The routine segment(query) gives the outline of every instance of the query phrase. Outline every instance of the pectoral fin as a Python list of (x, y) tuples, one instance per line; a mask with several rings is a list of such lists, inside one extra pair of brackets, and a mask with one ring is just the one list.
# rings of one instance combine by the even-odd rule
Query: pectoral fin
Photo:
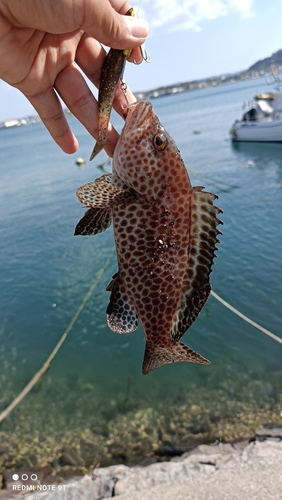
[(188, 250), (187, 272), (187, 276), (180, 307), (176, 312), (171, 329), (170, 335), (171, 341), (178, 341), (191, 325), (196, 318), (203, 307), (209, 296), (211, 288), (209, 281), (209, 276), (212, 270), (213, 260), (217, 249), (216, 245), (219, 241), (217, 237), (221, 232), (217, 229), (217, 225), (223, 223), (216, 217), (222, 210), (213, 205), (216, 195), (202, 191), (203, 187), (193, 187), (193, 200), (191, 218), (190, 243)]
[(210, 362), (205, 358), (191, 349), (187, 346), (179, 342), (171, 342), (170, 344), (163, 346), (156, 344), (151, 344), (147, 341), (145, 352), (142, 370), (142, 372), (144, 375), (157, 368), (161, 366), (166, 364), (170, 364), (176, 362), (189, 362), (203, 364), (209, 364)]
[(105, 230), (110, 226), (112, 218), (112, 213), (111, 208), (103, 208), (99, 209), (95, 208), (91, 208), (85, 212), (84, 217), (80, 220), (75, 229), (74, 235), (95, 235)]
[(111, 291), (111, 295), (109, 304), (106, 311), (107, 315), (107, 323), (110, 329), (115, 332), (119, 334), (130, 333), (137, 329), (138, 325), (138, 318), (126, 295), (124, 290), (118, 273), (116, 273), (107, 288), (107, 291)]
[(122, 202), (126, 200), (130, 197), (130, 192), (117, 187), (111, 184), (111, 174), (104, 174), (99, 178), (92, 182), (86, 184), (82, 186), (78, 189), (76, 193), (79, 201), (89, 207), (96, 208), (105, 208)]

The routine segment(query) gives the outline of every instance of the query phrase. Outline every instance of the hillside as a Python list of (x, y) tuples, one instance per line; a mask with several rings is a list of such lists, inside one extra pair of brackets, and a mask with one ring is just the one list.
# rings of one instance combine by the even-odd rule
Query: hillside
[(268, 71), (271, 65), (273, 65), (277, 66), (282, 65), (282, 50), (280, 49), (269, 57), (266, 58), (258, 61), (249, 68), (248, 71)]

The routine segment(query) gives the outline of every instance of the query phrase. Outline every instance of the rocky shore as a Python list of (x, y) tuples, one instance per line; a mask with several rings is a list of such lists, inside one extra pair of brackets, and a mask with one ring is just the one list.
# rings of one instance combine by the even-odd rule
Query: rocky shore
[(15, 481), (14, 470), (3, 474), (3, 484), (5, 488), (0, 493), (0, 500), (15, 498), (20, 494), (26, 493), (25, 500), (99, 500), (116, 496), (121, 500), (167, 500), (172, 498), (176, 500), (228, 500), (244, 500), (282, 500), (282, 424), (269, 424), (258, 430), (249, 440), (239, 441), (235, 443), (222, 443), (218, 442), (208, 445), (201, 445), (192, 450), (170, 460), (166, 462), (157, 462), (152, 459), (136, 466), (130, 467), (122, 464), (101, 468), (97, 467), (90, 473), (81, 478), (62, 482), (59, 477), (50, 476), (44, 478), (43, 472), (37, 474), (38, 477), (32, 488), (27, 486), (33, 482), (23, 480), (24, 474), (30, 477), (31, 471), (27, 469), (18, 471), (19, 478)]
[[(49, 374), (41, 388), (28, 396), (23, 404), (16, 408), (0, 426), (0, 485), (2, 473), (26, 468), (46, 471), (67, 480), (71, 477), (87, 475), (99, 462), (101, 468), (117, 464), (123, 464), (130, 467), (150, 460), (165, 461), (189, 451), (200, 445), (213, 443), (217, 440), (223, 443), (236, 442), (254, 435), (255, 431), (268, 422), (282, 423), (282, 397), (281, 392), (282, 372), (265, 371), (265, 374), (243, 371), (238, 374), (238, 367), (225, 363), (206, 373), (206, 378), (197, 379), (195, 375), (190, 379), (157, 381), (146, 388), (140, 387), (136, 380), (125, 379), (124, 388), (118, 384), (115, 392), (105, 394), (96, 383), (87, 383), (80, 377), (76, 380), (56, 377)], [(8, 382), (0, 404), (4, 409), (15, 397)]]

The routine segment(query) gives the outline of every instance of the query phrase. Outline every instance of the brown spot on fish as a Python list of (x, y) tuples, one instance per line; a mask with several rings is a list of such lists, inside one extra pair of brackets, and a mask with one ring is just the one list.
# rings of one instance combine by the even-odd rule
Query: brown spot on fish
[(161, 365), (178, 362), (210, 363), (207, 359), (178, 341), (197, 317), (209, 296), (211, 288), (209, 278), (215, 254), (218, 233), (217, 226), (221, 222), (216, 216), (222, 211), (213, 204), (216, 196), (203, 191), (203, 187), (192, 187), (184, 164), (173, 140), (160, 123), (149, 102), (141, 102), (130, 106), (124, 127), (114, 153), (112, 178), (99, 179), (78, 189), (79, 199), (92, 209), (111, 209), (119, 270), (114, 282), (108, 288), (111, 292), (110, 304), (107, 310), (107, 319), (109, 327), (118, 333), (129, 333), (136, 328), (138, 318), (142, 325), (146, 339), (146, 346), (143, 367), (144, 375)]

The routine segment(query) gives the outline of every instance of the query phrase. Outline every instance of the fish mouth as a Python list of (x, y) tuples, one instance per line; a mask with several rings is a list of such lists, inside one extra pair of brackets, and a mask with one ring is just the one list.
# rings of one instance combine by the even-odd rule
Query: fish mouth
[(127, 112), (127, 115), (123, 131), (124, 134), (126, 134), (134, 129), (145, 128), (148, 120), (153, 112), (152, 104), (149, 102), (139, 101), (141, 102), (136, 102), (130, 105)]

